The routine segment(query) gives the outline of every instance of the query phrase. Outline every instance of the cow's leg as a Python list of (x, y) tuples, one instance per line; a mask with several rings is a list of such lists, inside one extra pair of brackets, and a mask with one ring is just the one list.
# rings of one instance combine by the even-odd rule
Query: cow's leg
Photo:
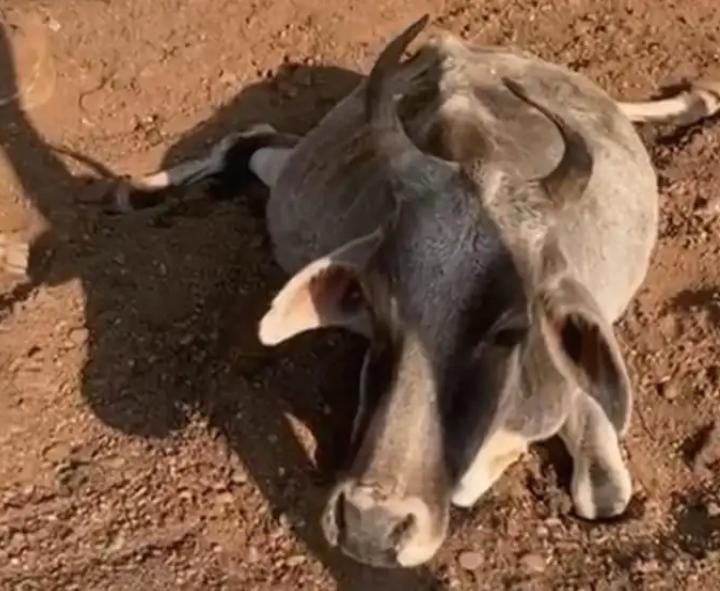
[(224, 191), (240, 192), (252, 181), (258, 180), (267, 186), (273, 185), (285, 161), (299, 140), (298, 136), (278, 132), (269, 124), (257, 124), (243, 131), (230, 134), (214, 145), (207, 156), (185, 161), (173, 167), (144, 176), (125, 179), (117, 185), (109, 196), (107, 207), (115, 213), (123, 213), (161, 205), (166, 199), (168, 189), (190, 186), (203, 181), (211, 181)]
[(453, 493), (452, 500), (453, 504), (460, 507), (470, 507), (496, 482), (507, 468), (521, 457), (528, 447), (529, 441), (523, 434), (501, 429), (492, 435), (479, 451), (470, 466), (462, 476)]
[(571, 487), (571, 492), (576, 512), (579, 516), (589, 519), (594, 519), (619, 515), (625, 510), (632, 494), (631, 480), (620, 450), (618, 435), (602, 409), (594, 399), (581, 392), (577, 397), (573, 407), (559, 433), (573, 459), (573, 473)]
[(688, 89), (672, 97), (660, 100), (641, 102), (629, 102), (617, 101), (618, 108), (633, 122), (666, 123), (678, 125), (689, 125), (720, 112), (720, 81), (699, 81), (690, 85)]

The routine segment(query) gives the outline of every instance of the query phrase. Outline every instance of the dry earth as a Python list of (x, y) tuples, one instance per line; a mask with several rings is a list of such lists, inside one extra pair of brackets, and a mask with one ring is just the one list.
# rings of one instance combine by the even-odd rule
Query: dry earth
[(662, 184), (662, 225), (652, 271), (619, 328), (637, 389), (637, 410), (627, 446), (637, 491), (626, 520), (590, 525), (573, 517), (566, 491), (570, 465), (554, 445), (542, 446), (511, 470), (475, 510), (453, 512), (451, 537), (426, 570), (383, 572), (360, 567), (328, 550), (320, 535), (316, 516), (343, 453), (352, 415), (361, 343), (336, 335), (303, 337), (277, 350), (263, 350), (253, 337), (257, 317), (283, 275), (272, 263), (259, 209), (247, 196), (218, 203), (178, 204), (164, 212), (117, 219), (75, 203), (93, 172), (69, 151), (107, 165), (112, 171), (140, 173), (201, 152), (207, 143), (241, 124), (263, 120), (287, 130), (305, 131), (354, 84), (386, 39), (426, 9), (437, 17), (436, 23), (481, 43), (515, 44), (582, 71), (620, 98), (649, 97), (663, 87), (719, 70), (720, 3), (715, 0), (484, 0), (382, 0), (242, 0), (0, 0), (0, 140), (0, 230), (9, 241), (32, 240), (30, 279), (0, 278), (0, 588), (10, 590), (226, 590), (337, 589), (343, 590), (518, 589), (534, 590), (719, 589), (720, 581), (720, 436), (709, 434), (719, 420), (720, 342), (720, 125), (716, 119), (690, 129), (642, 129)]

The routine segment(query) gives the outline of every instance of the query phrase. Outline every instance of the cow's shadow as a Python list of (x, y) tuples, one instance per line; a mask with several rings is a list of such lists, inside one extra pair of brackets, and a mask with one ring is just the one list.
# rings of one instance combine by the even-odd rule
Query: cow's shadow
[[(77, 278), (84, 291), (88, 357), (83, 371), (82, 397), (102, 422), (125, 433), (155, 439), (177, 434), (198, 417), (226, 441), (231, 454), (240, 458), (275, 512), (287, 514), (296, 535), (325, 564), (342, 589), (432, 589), (440, 585), (425, 568), (412, 571), (377, 571), (360, 566), (328, 548), (320, 532), (318, 517), (328, 481), (341, 460), (353, 411), (359, 357), (364, 344), (345, 337), (303, 337), (272, 352), (261, 348), (255, 338), (257, 319), (284, 276), (274, 265), (262, 221), (245, 195), (231, 201), (175, 209), (160, 218), (145, 214), (116, 219), (77, 205), (75, 197), (87, 189), (86, 180), (75, 175), (45, 142), (15, 102), (0, 108), (0, 140), (26, 196), (48, 223), (48, 229), (32, 243), (29, 282), (0, 300), (5, 309), (41, 284), (56, 285)], [(198, 155), (222, 135), (253, 122), (266, 121), (283, 130), (303, 133), (358, 82), (358, 74), (331, 67), (285, 66), (276, 76), (246, 88), (208, 121), (192, 130), (166, 152), (165, 164)], [(0, 27), (0, 76), (15, 78), (8, 39)], [(305, 449), (313, 437), (321, 454), (312, 461)], [(305, 425), (312, 437), (304, 437), (297, 423)]]

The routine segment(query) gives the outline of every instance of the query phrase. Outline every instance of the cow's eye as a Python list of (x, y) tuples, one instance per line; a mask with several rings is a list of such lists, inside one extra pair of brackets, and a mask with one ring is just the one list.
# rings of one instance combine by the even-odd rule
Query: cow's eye
[(345, 285), (341, 296), (340, 307), (347, 313), (354, 313), (364, 306), (366, 300), (361, 286), (357, 280), (352, 280)]
[(343, 299), (343, 303), (348, 306), (354, 306), (359, 305), (362, 301), (362, 294), (358, 284), (354, 284), (349, 286), (344, 295)]
[(524, 328), (513, 327), (509, 327), (498, 330), (493, 336), (492, 341), (494, 345), (502, 347), (514, 347), (522, 341), (525, 335), (526, 331)]

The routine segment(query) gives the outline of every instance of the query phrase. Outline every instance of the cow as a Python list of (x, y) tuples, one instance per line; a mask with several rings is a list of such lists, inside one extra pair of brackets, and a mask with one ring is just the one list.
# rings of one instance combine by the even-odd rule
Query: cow
[(270, 347), (309, 330), (338, 326), (368, 338), (359, 383), (359, 404), (352, 428), (349, 462), (329, 495), (321, 520), (326, 541), (360, 562), (382, 567), (411, 567), (430, 560), (447, 535), (450, 506), (471, 507), (532, 444), (559, 435), (573, 460), (571, 494), (576, 515), (591, 520), (618, 516), (626, 510), (633, 490), (620, 445), (631, 417), (632, 385), (613, 327), (644, 280), (659, 229), (657, 176), (633, 122), (693, 123), (720, 111), (720, 83), (698, 82), (668, 99), (633, 103), (617, 101), (584, 76), (519, 50), (473, 45), (447, 32), (436, 35), (403, 61), (403, 55), (428, 22), (427, 14), (387, 44), (368, 75), (304, 137), (284, 133), (263, 122), (225, 137), (205, 156), (144, 177), (124, 179), (111, 194), (110, 207), (121, 213), (161, 203), (165, 189), (211, 179), (238, 189), (257, 179), (270, 189), (265, 216), (276, 259), (289, 277), (259, 322), (259, 341)]

